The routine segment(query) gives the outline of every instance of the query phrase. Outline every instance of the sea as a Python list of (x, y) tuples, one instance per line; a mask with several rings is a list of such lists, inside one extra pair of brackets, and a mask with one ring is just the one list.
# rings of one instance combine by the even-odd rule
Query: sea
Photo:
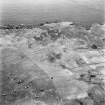
[[(94, 23), (96, 23), (103, 24), (105, 20), (103, 19), (105, 18), (104, 15), (105, 14), (103, 5), (99, 1), (99, 6), (98, 3), (96, 5), (90, 4), (87, 5), (86, 3), (84, 4), (74, 2), (70, 3), (69, 2), (63, 3), (57, 2), (59, 3), (54, 2), (50, 4), (51, 3), (45, 4), (40, 4), (35, 5), (35, 3), (33, 3), (27, 4), (29, 3), (13, 2), (14, 3), (7, 2), (9, 3), (4, 3), (2, 6), (1, 23), (0, 23), (1, 25), (10, 24), (16, 24), (14, 25), (21, 24), (34, 24), (36, 25), (42, 23), (57, 21), (57, 22), (64, 21), (77, 22), (86, 25), (90, 25)], [(13, 0), (15, 1), (17, 0)]]

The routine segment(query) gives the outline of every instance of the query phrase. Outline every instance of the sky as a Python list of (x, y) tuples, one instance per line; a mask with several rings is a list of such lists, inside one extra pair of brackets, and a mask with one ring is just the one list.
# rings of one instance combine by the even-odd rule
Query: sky
[[(0, 0), (0, 20), (1, 20), (0, 24), (29, 24), (42, 22), (54, 20), (54, 19), (68, 21), (73, 20), (82, 21), (86, 21), (86, 22), (90, 21), (90, 22), (95, 20), (95, 19), (99, 21), (104, 20), (101, 18), (105, 17), (103, 16), (104, 12), (104, 0)], [(97, 19), (100, 18), (100, 20)]]

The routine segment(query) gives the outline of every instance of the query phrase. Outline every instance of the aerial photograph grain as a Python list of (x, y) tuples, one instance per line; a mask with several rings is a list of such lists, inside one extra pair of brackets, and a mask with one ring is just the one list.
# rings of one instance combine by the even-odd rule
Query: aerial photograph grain
[(105, 0), (0, 0), (0, 105), (105, 105)]

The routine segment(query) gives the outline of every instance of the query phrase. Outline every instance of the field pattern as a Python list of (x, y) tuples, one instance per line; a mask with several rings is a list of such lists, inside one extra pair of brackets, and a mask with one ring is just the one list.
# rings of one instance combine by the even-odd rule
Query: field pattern
[(0, 68), (1, 74), (0, 81), (0, 105), (105, 105), (105, 25), (96, 24), (96, 23), (89, 27), (88, 28), (81, 25), (70, 22), (63, 22), (57, 23), (47, 23), (39, 26), (31, 27), (26, 27), (22, 25), (16, 26), (18, 27), (7, 25), (9, 26), (2, 26), (0, 30), (0, 59), (1, 57), (0, 63), (1, 67)]

